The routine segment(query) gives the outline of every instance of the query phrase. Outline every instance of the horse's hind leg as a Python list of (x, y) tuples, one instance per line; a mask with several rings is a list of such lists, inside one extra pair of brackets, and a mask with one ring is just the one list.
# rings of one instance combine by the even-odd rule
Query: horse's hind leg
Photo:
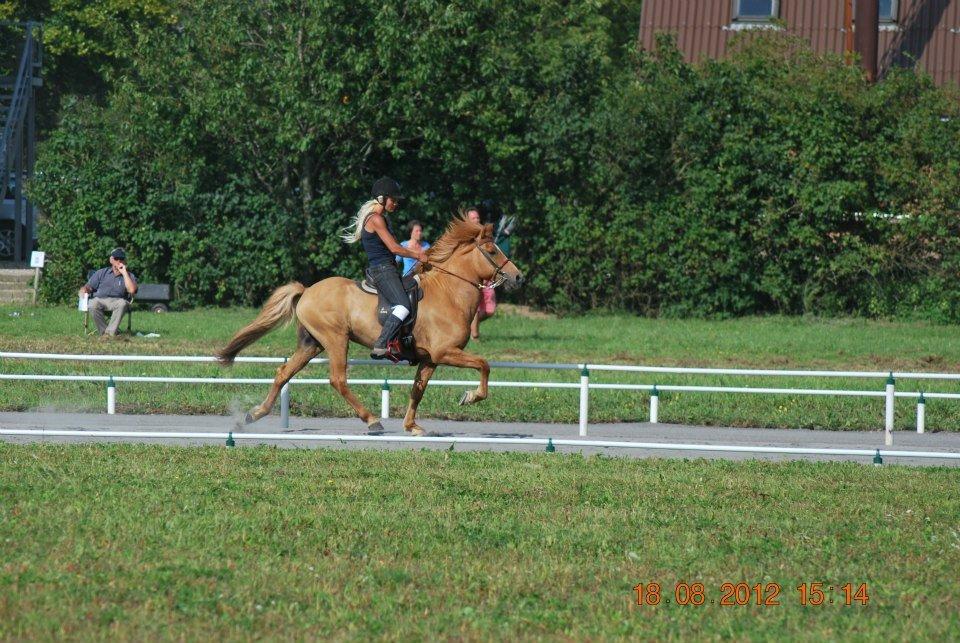
[(324, 337), (323, 342), (327, 349), (329, 360), (329, 375), (330, 383), (354, 409), (360, 419), (367, 424), (370, 431), (382, 431), (383, 428), (378, 418), (357, 399), (347, 385), (347, 356), (348, 340), (344, 335), (340, 337)]
[(428, 383), (436, 368), (435, 364), (425, 360), (420, 362), (415, 380), (410, 394), (410, 398), (407, 411), (404, 420), (404, 429), (416, 436), (420, 436), (424, 435), (424, 431), (416, 422), (416, 414), (418, 406), (423, 396)]
[(278, 368), (276, 377), (267, 396), (263, 402), (249, 411), (245, 418), (245, 423), (249, 424), (258, 420), (270, 412), (281, 389), (293, 376), (308, 364), (322, 349), (320, 343), (301, 325), (298, 329), (298, 348), (288, 361)]

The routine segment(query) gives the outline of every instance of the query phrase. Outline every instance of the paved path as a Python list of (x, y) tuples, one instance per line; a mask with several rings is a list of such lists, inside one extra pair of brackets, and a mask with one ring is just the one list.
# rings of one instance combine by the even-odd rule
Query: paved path
[[(833, 448), (884, 450), (960, 452), (960, 433), (942, 432), (921, 435), (907, 431), (894, 432), (894, 446), (884, 447), (883, 431), (817, 431), (797, 429), (751, 429), (640, 423), (593, 424), (588, 427), (588, 439), (679, 444)], [(0, 413), (0, 429), (57, 429), (90, 431), (103, 430), (146, 432), (157, 431), (220, 433), (236, 430), (236, 418), (225, 416), (117, 415), (65, 413)], [(421, 424), (433, 435), (455, 437), (488, 437), (578, 439), (578, 426), (570, 424), (469, 422), (425, 419)], [(558, 452), (602, 453), (608, 455), (636, 457), (666, 457), (781, 460), (788, 459), (845, 460), (869, 463), (871, 459), (860, 456), (836, 456), (734, 453), (595, 447), (560, 446)], [(291, 418), (289, 429), (281, 429), (278, 417), (271, 415), (239, 432), (254, 433), (365, 435), (365, 426), (357, 419)], [(189, 439), (47, 437), (0, 436), (0, 440), (11, 442), (94, 442), (108, 440), (118, 442), (143, 442), (188, 445), (223, 444), (223, 438)], [(369, 448), (392, 449), (419, 448), (449, 449), (449, 444), (411, 443), (334, 443), (293, 440), (260, 442), (291, 448)], [(510, 450), (543, 451), (543, 447), (535, 445), (486, 445), (457, 443), (456, 450)], [(885, 463), (960, 466), (960, 460), (899, 458), (885, 458)], [(383, 420), (386, 436), (405, 436), (400, 419)], [(243, 440), (236, 443), (241, 446), (259, 442)]]

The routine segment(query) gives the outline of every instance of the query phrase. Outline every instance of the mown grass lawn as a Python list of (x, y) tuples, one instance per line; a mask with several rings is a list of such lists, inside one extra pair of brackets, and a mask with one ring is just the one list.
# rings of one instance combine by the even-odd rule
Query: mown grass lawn
[[(960, 328), (922, 323), (768, 317), (719, 321), (646, 319), (625, 315), (593, 315), (575, 318), (538, 318), (500, 313), (482, 325), (482, 339), (467, 348), (490, 359), (509, 361), (578, 362), (791, 369), (960, 372)], [(159, 334), (158, 338), (134, 337), (125, 342), (103, 342), (82, 334), (80, 313), (70, 307), (0, 307), (0, 350), (70, 353), (210, 354), (258, 312), (251, 309), (205, 309), (159, 315), (137, 312), (134, 331)], [(867, 398), (674, 393), (661, 395), (660, 418), (663, 422), (737, 426), (843, 429), (875, 429), (883, 427), (883, 400)], [(419, 408), (423, 418), (576, 422), (578, 393), (574, 390), (493, 388), (490, 399), (473, 407), (456, 407), (461, 388), (432, 387)], [(119, 413), (225, 413), (250, 407), (262, 400), (268, 386), (127, 384), (117, 389)], [(238, 365), (228, 371), (209, 364), (148, 364), (49, 362), (3, 359), (0, 363), (1, 372), (116, 375), (229, 376), (273, 378), (274, 365)], [(103, 412), (103, 384), (7, 382), (0, 388), (0, 410), (58, 409)], [(883, 390), (883, 380), (820, 378), (752, 378), (728, 376), (639, 375), (593, 372), (591, 381), (608, 382)], [(591, 421), (645, 421), (648, 416), (648, 395), (642, 392), (598, 391), (591, 392)], [(293, 386), (292, 411), (295, 415), (350, 417), (353, 411), (327, 386)], [(960, 402), (930, 400), (927, 405), (927, 430), (960, 430)], [(295, 344), (292, 327), (268, 335), (244, 354), (261, 356), (289, 356)], [(575, 371), (530, 371), (494, 369), (492, 380), (579, 381)], [(412, 379), (414, 371), (408, 367), (353, 367), (350, 377)], [(900, 380), (897, 390), (960, 392), (960, 383)], [(897, 428), (913, 428), (916, 407), (908, 400), (897, 400)], [(359, 385), (355, 390), (368, 407), (379, 408), (380, 387)], [(475, 372), (441, 367), (435, 379), (475, 379)], [(407, 388), (394, 387), (391, 415), (401, 415), (406, 404)], [(326, 377), (326, 367), (314, 364), (303, 371), (305, 377)], [(365, 357), (358, 346), (352, 355)]]
[[(579, 639), (630, 637), (806, 639), (951, 640), (960, 635), (960, 542), (958, 474), (955, 469), (796, 462), (788, 463), (640, 460), (552, 454), (195, 448), (130, 445), (0, 445), (0, 639), (104, 638), (135, 639), (309, 638), (500, 639), (540, 636)], [(704, 605), (635, 606), (637, 583), (661, 583), (663, 599), (672, 599), (676, 582), (705, 584)], [(719, 606), (722, 583), (780, 584), (779, 605)], [(797, 584), (821, 582), (831, 604), (801, 607)], [(842, 583), (866, 584), (867, 604), (843, 605)]]

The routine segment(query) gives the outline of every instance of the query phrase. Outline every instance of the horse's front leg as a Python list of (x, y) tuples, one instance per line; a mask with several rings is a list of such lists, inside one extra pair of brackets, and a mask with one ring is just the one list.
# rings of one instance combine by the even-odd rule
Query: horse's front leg
[(424, 435), (424, 431), (420, 426), (416, 424), (416, 411), (429, 381), (436, 368), (436, 364), (422, 360), (419, 365), (414, 383), (410, 394), (410, 398), (404, 421), (404, 429), (416, 436), (420, 436)]
[(488, 394), (489, 365), (486, 360), (478, 356), (470, 354), (458, 348), (454, 348), (447, 351), (438, 362), (442, 364), (464, 368), (473, 368), (478, 370), (480, 374), (480, 383), (476, 390), (472, 391), (468, 390), (463, 393), (459, 401), (460, 405), (472, 404), (486, 399)]

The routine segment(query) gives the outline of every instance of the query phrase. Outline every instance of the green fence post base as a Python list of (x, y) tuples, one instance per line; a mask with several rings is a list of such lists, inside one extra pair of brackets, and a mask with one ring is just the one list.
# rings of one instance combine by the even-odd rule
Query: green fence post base
[(235, 445), (235, 441), (233, 437), (232, 432), (228, 432), (228, 437), (226, 441), (226, 446), (230, 447), (234, 447)]
[(548, 453), (553, 453), (556, 451), (556, 447), (554, 445), (552, 441), (552, 438), (548, 438), (548, 443), (545, 450)]
[(873, 458), (873, 464), (877, 466), (883, 465), (883, 461), (878, 448), (877, 448), (875, 456)]

